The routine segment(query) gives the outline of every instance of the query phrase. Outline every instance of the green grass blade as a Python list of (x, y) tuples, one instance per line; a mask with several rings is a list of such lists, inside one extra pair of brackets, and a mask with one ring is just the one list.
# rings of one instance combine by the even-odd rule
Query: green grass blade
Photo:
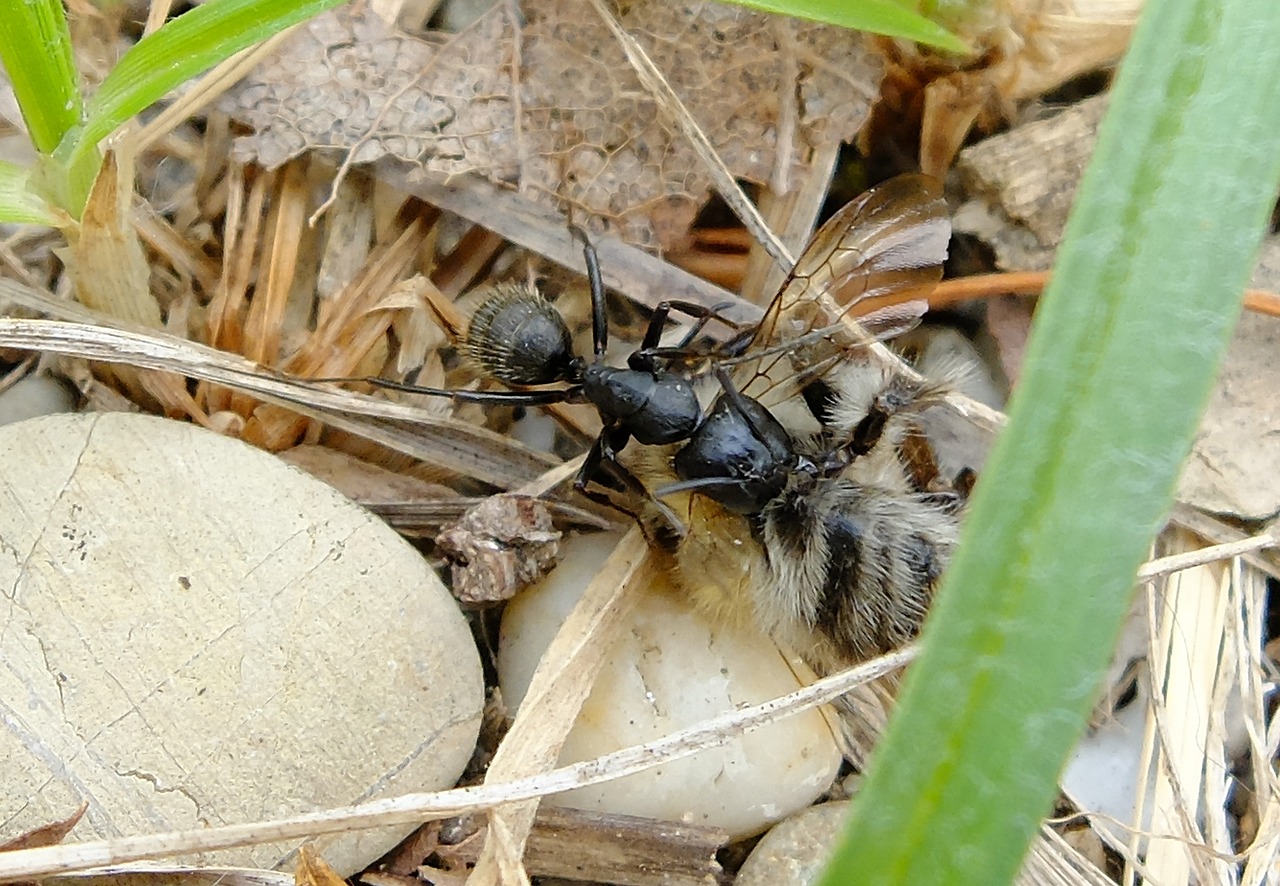
[(925, 632), (925, 652), (908, 677), (900, 711), (860, 793), (848, 836), (824, 884), (997, 884), (1010, 882), (1040, 818), (1048, 811), (1063, 761), (1080, 734), (1131, 595), (1135, 571), (1164, 513), (1239, 308), (1240, 296), (1280, 182), (1280, 14), (1273, 0), (1148, 0), (1066, 232), (1050, 290), (1042, 301), (1007, 428), (976, 491), (963, 540)]
[(964, 42), (933, 21), (912, 11), (897, 0), (785, 0), (734, 0), (741, 5), (767, 12), (777, 13), (910, 40), (958, 53), (967, 53), (970, 49)]
[(0, 58), (10, 78), (33, 144), (42, 153), (51, 153), (70, 129), (80, 122), (82, 106), (71, 48), (70, 36), (60, 0), (0, 0)]
[(40, 224), (52, 226), (58, 223), (59, 217), (38, 197), (28, 189), (30, 170), (12, 163), (0, 161), (0, 222), (32, 224)]
[(122, 58), (89, 101), (85, 124), (58, 147), (58, 159), (69, 165), (127, 120), (179, 85), (243, 49), (337, 4), (343, 0), (212, 0), (173, 19), (137, 43)]

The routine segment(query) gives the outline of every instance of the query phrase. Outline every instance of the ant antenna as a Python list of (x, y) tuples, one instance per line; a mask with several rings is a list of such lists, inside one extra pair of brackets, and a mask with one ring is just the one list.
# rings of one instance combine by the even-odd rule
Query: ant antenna
[(664, 498), (681, 492), (731, 488), (741, 484), (741, 480), (736, 478), (718, 477), (707, 477), (680, 481), (662, 486), (653, 492), (654, 498)]
[(587, 275), (591, 292), (592, 313), (593, 354), (598, 359), (603, 358), (608, 340), (607, 316), (605, 302), (605, 293), (598, 255), (585, 230), (576, 224), (570, 224), (570, 231), (582, 241)]

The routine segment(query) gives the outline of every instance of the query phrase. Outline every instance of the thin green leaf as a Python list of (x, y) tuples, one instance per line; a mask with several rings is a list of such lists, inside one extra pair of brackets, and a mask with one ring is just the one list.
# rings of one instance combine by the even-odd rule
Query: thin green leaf
[(0, 222), (31, 224), (56, 225), (62, 217), (49, 208), (45, 202), (31, 192), (28, 187), (30, 171), (23, 167), (0, 160)]
[(859, 0), (855, 4), (845, 0), (734, 0), (741, 5), (767, 12), (777, 13), (910, 40), (940, 48), (947, 51), (964, 54), (972, 51), (965, 43), (938, 24), (910, 10), (896, 0)]
[(58, 157), (67, 163), (95, 147), (99, 141), (123, 123), (184, 82), (243, 49), (338, 4), (344, 0), (212, 0), (173, 19), (132, 47), (105, 79), (90, 101), (84, 126), (70, 135), (58, 148)]
[(1280, 182), (1280, 18), (1273, 0), (1148, 0), (1066, 232), (1051, 287), (1042, 300), (1008, 426), (976, 491), (964, 538), (925, 631), (924, 653), (907, 678), (901, 709), (859, 795), (850, 833), (824, 883), (893, 884), (1008, 884), (1041, 817), (1049, 810), (1064, 759), (1079, 735), (1129, 601), (1136, 569), (1165, 513), (1240, 304), (1240, 296)]
[(9, 76), (32, 142), (39, 151), (46, 154), (53, 151), (67, 132), (80, 121), (82, 107), (71, 49), (70, 36), (60, 0), (0, 0), (0, 57)]

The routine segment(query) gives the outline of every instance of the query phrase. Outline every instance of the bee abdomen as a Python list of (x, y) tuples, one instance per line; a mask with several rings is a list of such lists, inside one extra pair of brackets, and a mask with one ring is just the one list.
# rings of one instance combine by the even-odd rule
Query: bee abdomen
[(776, 584), (793, 595), (792, 625), (776, 612), (771, 619), (779, 633), (792, 640), (807, 633), (821, 641), (815, 656), (821, 663), (834, 656), (837, 664), (859, 662), (899, 647), (915, 638), (955, 542), (956, 519), (925, 499), (834, 479), (816, 481), (810, 490), (796, 489), (782, 495), (762, 514), (762, 537)]
[(573, 357), (571, 335), (560, 313), (533, 288), (516, 283), (496, 286), (492, 294), (478, 307), (471, 318), (463, 348), (464, 354), (488, 374), (508, 384), (534, 385), (573, 380)]

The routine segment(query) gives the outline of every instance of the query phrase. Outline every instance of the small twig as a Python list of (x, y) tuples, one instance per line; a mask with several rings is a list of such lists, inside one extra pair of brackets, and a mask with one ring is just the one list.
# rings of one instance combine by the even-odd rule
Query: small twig
[[(920, 299), (928, 300), (931, 310), (971, 301), (1006, 295), (1041, 295), (1048, 285), (1050, 271), (1027, 271), (1023, 272), (1004, 272), (949, 279), (927, 289), (910, 289), (882, 299), (867, 300), (866, 311)], [(1244, 308), (1265, 315), (1280, 317), (1280, 296), (1267, 290), (1244, 289)]]
[(1263, 533), (1243, 540), (1214, 545), (1183, 553), (1150, 560), (1139, 569), (1137, 577), (1139, 581), (1148, 581), (1183, 570), (1236, 557), (1275, 546), (1277, 542), (1276, 537), (1269, 533)]

